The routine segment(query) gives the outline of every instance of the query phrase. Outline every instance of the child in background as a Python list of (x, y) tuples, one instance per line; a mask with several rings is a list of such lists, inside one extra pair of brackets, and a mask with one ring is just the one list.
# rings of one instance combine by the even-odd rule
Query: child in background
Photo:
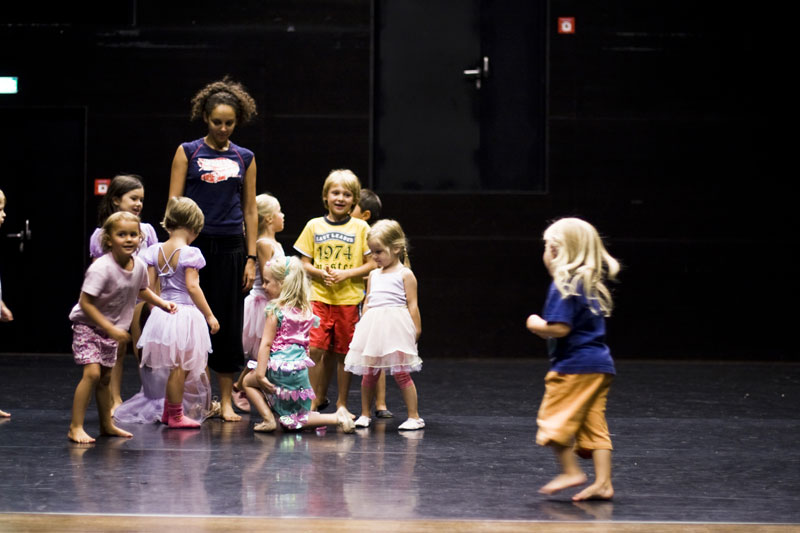
[[(5, 304), (2, 299), (2, 284), (0, 281), (0, 322), (9, 322), (13, 320), (13, 315), (9, 308)], [(0, 190), (0, 225), (1, 227), (5, 219), (5, 210), (6, 198), (2, 190)], [(0, 418), (10, 418), (10, 413), (0, 410)]]
[[(255, 281), (251, 290), (244, 303), (244, 320), (242, 336), (242, 342), (245, 355), (249, 360), (253, 360), (257, 357), (266, 316), (264, 312), (269, 299), (263, 288), (262, 273), (267, 262), (285, 257), (281, 244), (277, 242), (275, 235), (284, 229), (284, 223), (285, 217), (281, 210), (280, 204), (276, 198), (268, 194), (261, 194), (256, 197), (256, 202), (258, 214), (258, 238), (256, 242), (257, 267)], [(250, 370), (246, 366), (233, 388), (233, 403), (239, 409), (246, 412), (250, 412), (250, 404), (243, 390), (243, 379)]]
[[(354, 218), (359, 218), (368, 223), (374, 223), (380, 218), (382, 206), (382, 203), (378, 195), (370, 189), (361, 189), (359, 202), (350, 215)], [(392, 418), (393, 414), (388, 409), (386, 402), (386, 380), (384, 371), (380, 371), (379, 377), (375, 389), (375, 414), (377, 418)]]
[(539, 493), (550, 494), (587, 482), (587, 478), (575, 458), (576, 454), (584, 458), (593, 457), (596, 481), (571, 499), (577, 501), (592, 499), (612, 499), (614, 492), (611, 480), (611, 456), (612, 446), (605, 415), (607, 397), (615, 369), (609, 349), (605, 343), (605, 316), (611, 316), (612, 296), (605, 284), (605, 279), (615, 279), (620, 265), (606, 250), (596, 230), (591, 224), (576, 218), (563, 218), (550, 225), (544, 233), (545, 247), (543, 261), (553, 279), (541, 317), (534, 314), (527, 319), (527, 329), (547, 340), (551, 365), (545, 379), (545, 394), (537, 417), (538, 429), (536, 441), (553, 449), (563, 472), (541, 488)]
[[(106, 194), (102, 198), (98, 207), (98, 227), (90, 238), (90, 255), (94, 261), (105, 254), (101, 240), (102, 228), (107, 218), (112, 214), (119, 211), (125, 211), (140, 217), (143, 206), (144, 194), (144, 187), (140, 176), (134, 175), (118, 175), (112, 179)], [(127, 343), (120, 343), (115, 366), (111, 374), (110, 388), (112, 397), (112, 414), (122, 402), (121, 387), (125, 356), (127, 352)], [(130, 330), (134, 354), (139, 357), (136, 346), (141, 330), (142, 315), (144, 303), (139, 300), (135, 308)], [(152, 225), (140, 222), (142, 237), (137, 254), (159, 241)]]
[(245, 390), (248, 398), (264, 420), (254, 426), (256, 432), (270, 432), (277, 428), (270, 406), (278, 415), (281, 424), (285, 429), (296, 430), (306, 427), (338, 425), (347, 433), (354, 432), (354, 424), (349, 412), (342, 406), (333, 414), (321, 414), (311, 410), (311, 403), (314, 396), (307, 370), (315, 365), (308, 355), (309, 331), (318, 320), (314, 315), (309, 297), (310, 289), (302, 262), (295, 257), (275, 259), (268, 264), (264, 272), (264, 289), (271, 300), (266, 309), (265, 325), (256, 362), (252, 361), (248, 364), (256, 369), (244, 378)]
[(320, 326), (311, 329), (310, 356), (316, 365), (309, 374), (316, 395), (310, 408), (315, 411), (326, 394), (333, 371), (337, 370), (338, 394), (336, 408), (346, 407), (351, 377), (351, 373), (344, 371), (344, 361), (359, 314), (358, 306), (364, 296), (363, 278), (376, 266), (370, 259), (366, 239), (369, 227), (365, 221), (351, 217), (351, 212), (359, 202), (361, 185), (356, 175), (351, 170), (333, 170), (324, 182), (322, 193), (323, 204), (328, 212), (325, 216), (310, 220), (294, 244), (295, 249), (301, 254), (304, 267), (312, 282), (312, 300), (314, 314), (320, 318)]
[(190, 245), (198, 236), (204, 224), (204, 215), (195, 202), (187, 197), (172, 197), (168, 202), (162, 225), (171, 236), (166, 242), (149, 247), (143, 254), (143, 259), (147, 263), (151, 288), (160, 287), (161, 297), (177, 306), (177, 312), (169, 315), (155, 308), (142, 333), (139, 343), (142, 353), (142, 365), (155, 369), (164, 368), (170, 369), (161, 421), (171, 428), (199, 428), (201, 422), (184, 415), (183, 403), (186, 379), (196, 382), (203, 380), (211, 345), (209, 330), (215, 334), (220, 327), (207, 302), (199, 283), (199, 270), (205, 266), (205, 261), (200, 250)]
[(171, 312), (176, 312), (175, 304), (163, 300), (148, 288), (147, 270), (145, 264), (134, 255), (138, 249), (141, 238), (138, 217), (126, 211), (120, 211), (108, 217), (103, 226), (101, 241), (107, 253), (94, 262), (86, 272), (79, 300), (70, 313), (70, 319), (73, 323), (73, 350), (76, 363), (83, 366), (83, 375), (74, 394), (71, 420), (68, 438), (77, 443), (90, 443), (96, 441), (84, 431), (85, 413), (93, 391), (96, 397), (101, 433), (109, 436), (132, 437), (130, 433), (115, 426), (112, 419), (112, 401), (109, 388), (110, 374), (116, 360), (118, 343), (128, 342), (131, 338), (127, 331), (130, 326), (137, 296), (149, 303)]
[(362, 317), (356, 327), (345, 362), (345, 369), (355, 374), (362, 375), (362, 413), (355, 423), (356, 427), (368, 427), (370, 423), (370, 411), (378, 374), (383, 370), (393, 375), (400, 389), (408, 411), (408, 419), (399, 426), (399, 430), (419, 430), (425, 427), (424, 420), (419, 416), (417, 392), (409, 373), (421, 370), (422, 363), (417, 351), (417, 341), (421, 332), (421, 320), (417, 300), (417, 281), (409, 266), (407, 239), (401, 227), (396, 221), (385, 219), (376, 223), (369, 231), (368, 242), (372, 258), (379, 267), (370, 273)]

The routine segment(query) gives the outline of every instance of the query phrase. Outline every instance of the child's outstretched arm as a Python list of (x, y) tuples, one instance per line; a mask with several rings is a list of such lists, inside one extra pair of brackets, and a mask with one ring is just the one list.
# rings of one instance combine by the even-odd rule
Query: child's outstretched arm
[(116, 326), (104, 316), (95, 303), (95, 297), (82, 291), (79, 300), (79, 305), (82, 311), (96, 324), (104, 330), (111, 338), (120, 343), (128, 343), (131, 339), (130, 334), (126, 331)]
[(219, 331), (220, 326), (218, 321), (213, 314), (201, 288), (199, 282), (199, 271), (195, 268), (185, 268), (185, 278), (187, 290), (193, 302), (205, 317), (210, 329), (211, 335)]
[(177, 312), (177, 305), (173, 302), (166, 301), (159, 296), (148, 287), (139, 291), (139, 298), (140, 298), (151, 305), (159, 307), (165, 311), (172, 313)]
[(570, 333), (571, 328), (567, 323), (555, 322), (550, 323), (546, 321), (538, 315), (533, 314), (528, 317), (526, 324), (527, 329), (538, 336), (545, 339), (550, 338), (561, 338), (566, 336)]
[(265, 240), (256, 242), (256, 251), (258, 271), (261, 275), (261, 278), (264, 279), (264, 275), (266, 263), (273, 258), (275, 249), (273, 245)]
[(404, 269), (403, 274), (403, 281), (406, 294), (407, 306), (413, 322), (417, 331), (416, 336), (418, 341), (421, 334), (421, 318), (418, 303), (418, 289), (416, 277), (410, 269)]
[(266, 378), (266, 374), (269, 362), (272, 344), (274, 340), (277, 330), (277, 318), (274, 313), (270, 313), (266, 318), (265, 324), (257, 357), (257, 365), (254, 374), (259, 387), (267, 393), (275, 393), (275, 386)]

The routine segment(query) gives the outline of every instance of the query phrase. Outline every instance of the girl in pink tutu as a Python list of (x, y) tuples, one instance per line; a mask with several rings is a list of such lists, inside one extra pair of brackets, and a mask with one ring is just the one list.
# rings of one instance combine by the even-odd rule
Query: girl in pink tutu
[(205, 261), (199, 249), (189, 246), (199, 233), (204, 225), (203, 213), (194, 201), (185, 197), (172, 197), (168, 202), (162, 226), (166, 229), (170, 236), (166, 242), (149, 247), (141, 256), (148, 265), (151, 286), (160, 286), (162, 299), (176, 303), (179, 310), (173, 316), (154, 309), (143, 330), (138, 344), (142, 354), (142, 365), (153, 369), (170, 368), (170, 373), (166, 385), (166, 395), (161, 421), (171, 428), (198, 428), (201, 422), (184, 415), (183, 400), (186, 380), (203, 383), (208, 354), (211, 350), (209, 327), (212, 334), (219, 330), (219, 323), (213, 314), (199, 285), (199, 270), (205, 266)]
[[(257, 258), (257, 265), (255, 281), (251, 290), (244, 302), (244, 318), (242, 338), (242, 342), (245, 355), (249, 360), (256, 360), (265, 324), (265, 308), (270, 299), (266, 294), (263, 287), (262, 275), (267, 261), (282, 259), (286, 256), (281, 245), (274, 236), (284, 228), (284, 215), (281, 210), (280, 204), (276, 198), (268, 194), (261, 194), (256, 197), (259, 235), (256, 242)], [(246, 367), (240, 375), (239, 380), (234, 384), (233, 403), (239, 409), (246, 412), (250, 412), (250, 404), (243, 390), (243, 381), (250, 369)]]
[(417, 300), (417, 281), (409, 267), (407, 239), (399, 223), (393, 220), (385, 219), (377, 222), (370, 228), (367, 239), (374, 260), (379, 267), (370, 273), (367, 286), (367, 294), (361, 318), (356, 327), (345, 361), (345, 370), (362, 376), (361, 396), (362, 400), (362, 414), (355, 422), (356, 427), (367, 428), (370, 424), (370, 409), (375, 392), (376, 383), (382, 370), (392, 375), (399, 386), (408, 411), (408, 419), (399, 426), (399, 430), (419, 430), (425, 427), (424, 420), (419, 416), (416, 386), (408, 373), (421, 370), (422, 361), (418, 356), (417, 341), (421, 332), (421, 320)]
[(306, 427), (338, 425), (347, 433), (354, 432), (354, 423), (345, 406), (340, 407), (335, 414), (322, 414), (311, 410), (311, 400), (316, 397), (309, 381), (308, 368), (315, 365), (308, 354), (309, 331), (319, 320), (313, 313), (310, 299), (310, 285), (302, 263), (297, 257), (276, 259), (268, 263), (263, 273), (263, 288), (271, 300), (267, 306), (265, 323), (257, 360), (247, 364), (256, 369), (244, 378), (245, 391), (250, 402), (264, 420), (253, 427), (256, 432), (269, 432), (277, 429), (272, 409), (278, 414), (280, 423), (285, 429), (296, 430)]

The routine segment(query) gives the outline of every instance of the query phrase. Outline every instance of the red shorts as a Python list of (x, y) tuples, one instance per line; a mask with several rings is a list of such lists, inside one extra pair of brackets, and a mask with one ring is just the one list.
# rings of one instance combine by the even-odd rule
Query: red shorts
[(347, 354), (356, 324), (359, 319), (359, 310), (358, 305), (336, 305), (313, 301), (313, 312), (320, 320), (320, 326), (310, 329), (310, 345), (315, 348), (341, 354)]

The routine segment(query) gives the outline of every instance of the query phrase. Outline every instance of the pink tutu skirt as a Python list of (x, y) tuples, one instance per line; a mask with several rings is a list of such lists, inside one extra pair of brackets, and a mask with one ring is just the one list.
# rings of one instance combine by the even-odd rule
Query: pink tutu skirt
[(266, 320), (265, 309), (269, 299), (263, 294), (251, 292), (245, 299), (244, 306), (244, 316), (243, 323), (242, 342), (245, 355), (251, 359), (256, 359)]
[(357, 375), (376, 374), (382, 370), (390, 374), (401, 372), (412, 372), (421, 370), (422, 362), (418, 354), (416, 340), (416, 329), (407, 307), (378, 307), (369, 309), (357, 324), (345, 361), (345, 370)]
[(198, 379), (200, 374), (205, 372), (208, 358), (208, 353), (212, 351), (209, 330), (205, 319), (199, 309), (193, 305), (177, 304), (178, 310), (174, 315), (154, 307), (144, 327), (138, 343), (142, 355), (141, 366), (147, 366), (154, 369), (179, 367), (188, 372), (187, 379)]

